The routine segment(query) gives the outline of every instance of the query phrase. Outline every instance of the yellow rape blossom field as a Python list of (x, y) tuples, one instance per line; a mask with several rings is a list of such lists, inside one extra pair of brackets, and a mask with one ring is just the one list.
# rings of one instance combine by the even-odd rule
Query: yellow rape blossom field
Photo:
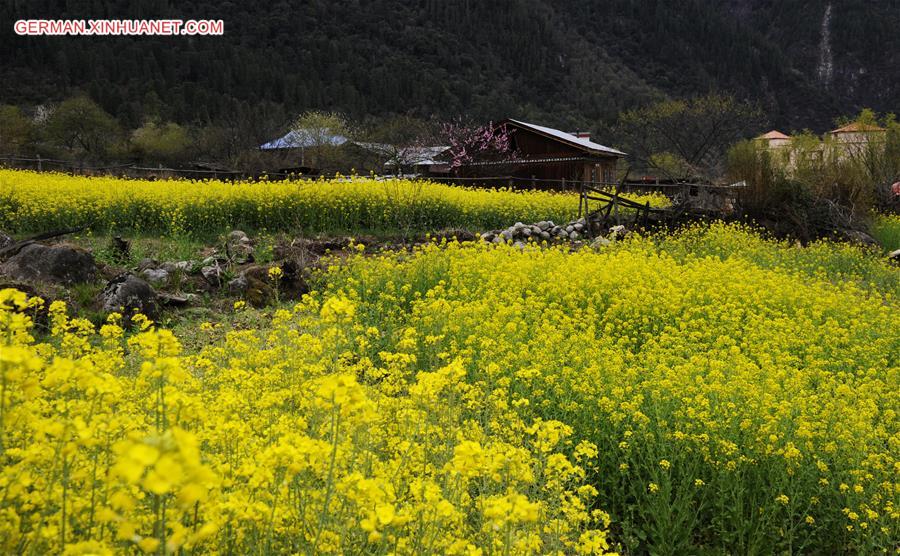
[(318, 289), (298, 303), (255, 314), (241, 304), (220, 323), (201, 326), (206, 345), (186, 351), (175, 334), (139, 317), (127, 330), (115, 314), (99, 331), (57, 302), (48, 305), (9, 288), (0, 294), (0, 552), (29, 554), (192, 553), (263, 554), (501, 554), (874, 553), (895, 551), (900, 537), (900, 280), (896, 268), (856, 248), (823, 243), (804, 248), (767, 240), (744, 228), (719, 224), (664, 236), (623, 240), (601, 250), (452, 243), (431, 244), (409, 252), (355, 255), (337, 260), (318, 277)]
[[(538, 191), (521, 192), (467, 188), (403, 179), (380, 180), (358, 177), (311, 181), (241, 182), (172, 180), (153, 181), (124, 179), (113, 177), (79, 177), (59, 174), (9, 170), (0, 170), (0, 228), (10, 232), (36, 232), (84, 226), (95, 232), (125, 232), (177, 236), (187, 235), (198, 236), (214, 235), (237, 227), (258, 232), (302, 231), (307, 233), (424, 232), (456, 227), (480, 231), (508, 226), (516, 221), (533, 222), (548, 219), (565, 222), (575, 217), (578, 205), (578, 195)], [(629, 195), (633, 199), (657, 207), (667, 205), (665, 197), (658, 195)]]

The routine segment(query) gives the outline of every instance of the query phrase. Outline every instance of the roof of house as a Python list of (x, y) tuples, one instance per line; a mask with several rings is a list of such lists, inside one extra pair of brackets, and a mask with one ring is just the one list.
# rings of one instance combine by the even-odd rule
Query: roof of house
[(624, 152), (598, 144), (586, 138), (580, 137), (555, 129), (513, 119), (509, 119), (505, 121), (511, 123), (517, 126), (528, 129), (537, 133), (560, 141), (595, 154), (600, 154), (616, 156), (628, 156)]
[(758, 139), (773, 140), (780, 139), (791, 139), (788, 135), (776, 130), (771, 131), (756, 138)]
[(307, 130), (292, 130), (283, 136), (259, 146), (260, 150), (269, 150), (299, 148), (304, 148), (320, 146), (323, 141), (325, 145), (337, 146), (344, 145), (348, 140), (345, 136), (331, 133), (326, 130), (321, 137)]
[[(362, 142), (354, 141), (353, 144), (379, 155), (398, 159), (402, 164), (411, 165), (433, 165), (439, 163), (437, 157), (449, 149), (449, 146), (421, 146), (401, 147), (388, 144), (371, 142)], [(394, 164), (398, 160), (389, 160), (388, 165)]]
[(832, 134), (850, 133), (873, 132), (883, 132), (887, 129), (874, 125), (855, 122), (828, 132)]

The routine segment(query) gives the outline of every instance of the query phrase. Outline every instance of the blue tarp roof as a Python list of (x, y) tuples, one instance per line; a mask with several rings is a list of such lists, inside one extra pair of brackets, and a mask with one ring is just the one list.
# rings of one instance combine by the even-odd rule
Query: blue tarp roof
[(332, 134), (326, 131), (324, 134), (312, 133), (306, 130), (292, 130), (282, 137), (266, 143), (258, 147), (262, 150), (290, 149), (295, 148), (307, 148), (325, 145), (338, 146), (342, 145), (349, 140), (344, 136), (337, 134)]

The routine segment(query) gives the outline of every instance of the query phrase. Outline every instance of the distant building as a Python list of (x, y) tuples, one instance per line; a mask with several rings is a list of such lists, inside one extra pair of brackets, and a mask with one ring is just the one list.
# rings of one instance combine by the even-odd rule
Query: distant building
[[(572, 189), (585, 182), (611, 184), (615, 182), (618, 161), (627, 155), (623, 152), (591, 141), (589, 132), (564, 132), (556, 129), (509, 118), (497, 125), (506, 126), (511, 133), (511, 143), (516, 154), (513, 159), (494, 161), (472, 161), (452, 171), (457, 177), (477, 179), (487, 184), (548, 189)], [(445, 175), (452, 172), (448, 165), (433, 168), (436, 173)]]
[(856, 123), (852, 123), (829, 132), (828, 135), (833, 138), (834, 142), (843, 148), (849, 153), (857, 153), (861, 151), (871, 144), (885, 141), (887, 130), (881, 127), (868, 124)]
[(799, 142), (792, 137), (778, 131), (771, 131), (756, 138), (755, 141), (774, 154), (778, 153), (779, 157), (788, 169), (795, 169), (800, 163), (815, 160), (821, 161), (827, 158), (842, 159), (858, 155), (871, 146), (885, 143), (887, 130), (878, 126), (856, 122), (841, 127), (826, 133), (818, 143), (811, 144), (804, 135), (804, 142)]
[(283, 136), (263, 144), (259, 146), (260, 153), (264, 153), (267, 164), (276, 165), (278, 173), (314, 175), (323, 172), (323, 167), (334, 166), (333, 156), (326, 156), (326, 151), (342, 148), (350, 143), (349, 139), (342, 135), (333, 133), (327, 129), (310, 129), (308, 130), (291, 130)]
[(292, 130), (283, 136), (259, 146), (259, 149), (263, 151), (270, 151), (300, 149), (323, 146), (340, 146), (348, 142), (348, 138), (339, 134), (333, 134), (327, 130), (322, 131), (312, 130)]
[(756, 138), (756, 141), (764, 144), (768, 149), (777, 149), (790, 146), (791, 142), (791, 137), (777, 130), (773, 130)]
[(446, 161), (441, 158), (448, 150), (449, 146), (394, 145), (390, 144), (370, 142), (351, 142), (355, 146), (372, 154), (377, 158), (378, 165), (388, 174), (414, 177), (431, 173), (435, 167), (446, 165)]

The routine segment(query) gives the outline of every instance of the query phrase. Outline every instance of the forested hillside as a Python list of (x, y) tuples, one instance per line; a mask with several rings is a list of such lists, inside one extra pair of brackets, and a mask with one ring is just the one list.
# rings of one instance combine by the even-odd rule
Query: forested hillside
[[(826, 128), (834, 117), (867, 105), (881, 111), (897, 110), (900, 93), (900, 3), (896, 0), (848, 0), (838, 3), (814, 0), (801, 3), (770, 0), (687, 0), (676, 2), (653, 0), (501, 0), (486, 2), (471, 0), (278, 0), (263, 2), (149, 0), (138, 3), (121, 0), (10, 0), (0, 4), (0, 19), (6, 28), (0, 35), (0, 102), (31, 106), (86, 92), (126, 126), (136, 126), (150, 117), (196, 124), (244, 117), (275, 123), (306, 109), (333, 109), (354, 117), (406, 113), (422, 117), (466, 115), (477, 118), (515, 116), (538, 119), (551, 125), (598, 127), (612, 120), (621, 110), (661, 98), (720, 91), (760, 102), (775, 125), (786, 128)], [(21, 18), (222, 18), (225, 37), (17, 37), (11, 23)]]

